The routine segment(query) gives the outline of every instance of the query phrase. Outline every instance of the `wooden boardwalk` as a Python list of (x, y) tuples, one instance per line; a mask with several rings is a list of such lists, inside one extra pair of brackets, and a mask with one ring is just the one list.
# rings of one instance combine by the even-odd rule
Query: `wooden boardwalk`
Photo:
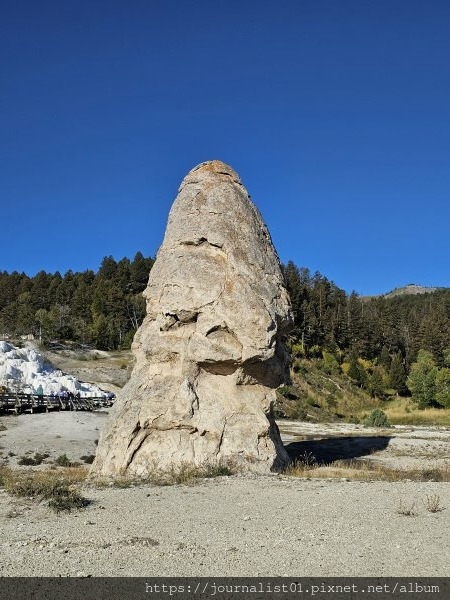
[(0, 412), (19, 414), (23, 412), (28, 412), (32, 413), (65, 410), (84, 410), (91, 411), (103, 407), (112, 405), (112, 401), (104, 397), (93, 397), (89, 398), (52, 396), (47, 395), (16, 393), (4, 393), (0, 395)]

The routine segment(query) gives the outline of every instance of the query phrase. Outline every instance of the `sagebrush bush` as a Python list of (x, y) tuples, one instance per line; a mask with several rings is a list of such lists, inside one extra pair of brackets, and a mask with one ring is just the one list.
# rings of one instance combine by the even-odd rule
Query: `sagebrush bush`
[(24, 456), (19, 459), (18, 462), (19, 465), (29, 466), (33, 466), (40, 465), (43, 461), (44, 460), (49, 457), (49, 454), (45, 453), (46, 454), (35, 453), (34, 457), (28, 457)]
[(66, 454), (61, 454), (54, 462), (55, 464), (61, 467), (75, 467), (79, 466), (79, 463), (75, 462), (73, 462), (68, 458)]
[(366, 418), (364, 421), (364, 425), (368, 427), (377, 427), (388, 428), (392, 427), (387, 415), (383, 410), (377, 408), (372, 411)]
[(22, 456), (18, 461), (18, 464), (22, 466), (32, 466), (36, 465), (35, 460), (31, 457)]
[(65, 485), (61, 485), (55, 489), (48, 502), (48, 506), (57, 512), (66, 511), (70, 511), (73, 509), (83, 508), (89, 504), (89, 500), (83, 497), (77, 490)]

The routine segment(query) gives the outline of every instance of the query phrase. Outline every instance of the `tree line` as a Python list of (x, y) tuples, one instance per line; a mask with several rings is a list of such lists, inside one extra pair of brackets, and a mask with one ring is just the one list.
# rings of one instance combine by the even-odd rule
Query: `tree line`
[(93, 346), (99, 349), (110, 350), (129, 347), (135, 332), (145, 316), (145, 303), (142, 293), (146, 286), (153, 259), (138, 252), (132, 261), (127, 258), (117, 261), (111, 256), (105, 257), (96, 273), (91, 270), (75, 273), (70, 270), (63, 276), (58, 272), (52, 274), (41, 271), (31, 278), (24, 273), (0, 271), (0, 334), (16, 337), (27, 335), (32, 335), (45, 345), (48, 341), (61, 340), (72, 341), (80, 344)]
[(450, 289), (444, 288), (429, 293), (396, 295), (391, 297), (382, 296), (365, 298), (354, 292), (347, 294), (318, 272), (313, 274), (306, 268), (298, 268), (291, 260), (284, 268), (285, 279), (291, 298), (294, 315), (294, 329), (291, 341), (291, 348), (294, 358), (308, 357), (323, 360), (325, 370), (339, 369), (345, 372), (352, 380), (375, 396), (383, 396), (389, 390), (405, 395), (410, 394), (421, 408), (428, 406), (450, 406)]
[[(353, 292), (348, 294), (318, 272), (312, 273), (306, 267), (298, 267), (291, 261), (282, 267), (291, 299), (294, 316), (294, 327), (289, 341), (294, 361), (304, 358), (323, 361), (323, 369), (330, 371), (338, 369), (374, 396), (382, 396), (388, 389), (400, 394), (411, 394), (420, 406), (450, 406), (450, 289), (442, 289), (427, 294), (364, 298)], [(98, 271), (71, 272), (50, 274), (42, 271), (31, 277), (23, 273), (0, 272), (0, 335), (19, 336), (31, 334), (44, 344), (56, 340), (65, 340), (106, 350), (129, 348), (134, 335), (145, 315), (145, 301), (142, 295), (154, 260), (138, 252), (132, 260), (125, 258), (117, 261), (111, 256), (104, 257)]]

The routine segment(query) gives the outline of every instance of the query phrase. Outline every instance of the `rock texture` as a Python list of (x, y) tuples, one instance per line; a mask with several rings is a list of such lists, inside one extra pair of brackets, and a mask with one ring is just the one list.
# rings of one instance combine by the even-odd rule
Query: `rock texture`
[(95, 476), (126, 475), (144, 477), (156, 468), (232, 459), (252, 470), (266, 473), (289, 462), (271, 412), (276, 390), (288, 377), (288, 357), (283, 341), (292, 324), (291, 310), (278, 259), (265, 224), (234, 170), (220, 161), (201, 163), (184, 178), (170, 213), (164, 240), (152, 269), (146, 291), (147, 315), (133, 342), (135, 365), (130, 379), (118, 397), (108, 423), (102, 433), (91, 472)]

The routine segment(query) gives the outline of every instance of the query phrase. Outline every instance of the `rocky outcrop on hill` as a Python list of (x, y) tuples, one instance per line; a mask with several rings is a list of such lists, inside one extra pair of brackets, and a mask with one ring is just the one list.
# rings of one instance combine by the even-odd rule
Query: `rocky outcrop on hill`
[(265, 224), (234, 170), (219, 160), (201, 164), (188, 173), (182, 183), (170, 213), (164, 240), (152, 269), (146, 291), (147, 315), (133, 342), (135, 364), (130, 380), (119, 394), (107, 425), (102, 432), (92, 470), (94, 476), (130, 475), (144, 477), (153, 469), (231, 459), (251, 470), (262, 472), (281, 467), (289, 460), (281, 441), (272, 413), (275, 391), (288, 377), (288, 356), (283, 341), (292, 324), (291, 310), (278, 259)]

